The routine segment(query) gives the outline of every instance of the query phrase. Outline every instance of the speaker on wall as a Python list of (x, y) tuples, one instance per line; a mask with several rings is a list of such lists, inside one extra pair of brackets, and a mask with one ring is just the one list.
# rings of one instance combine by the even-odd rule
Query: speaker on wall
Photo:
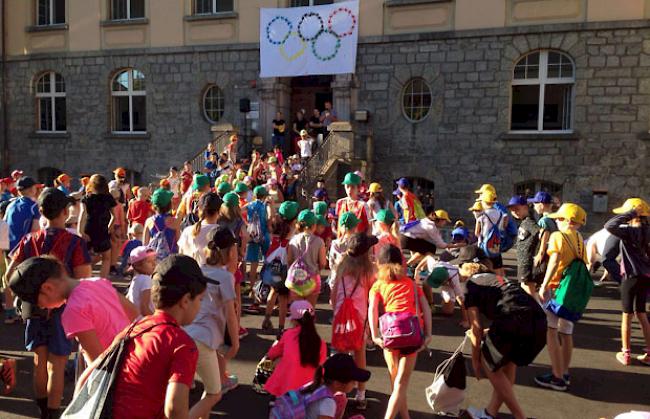
[(250, 112), (251, 108), (250, 107), (250, 99), (246, 98), (241, 98), (239, 102), (239, 104), (240, 112), (245, 113), (246, 113)]

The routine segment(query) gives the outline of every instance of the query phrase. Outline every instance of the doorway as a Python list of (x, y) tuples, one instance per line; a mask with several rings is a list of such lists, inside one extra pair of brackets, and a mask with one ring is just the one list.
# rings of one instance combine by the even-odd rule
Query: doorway
[(291, 80), (291, 119), (294, 120), (296, 112), (302, 109), (306, 110), (306, 119), (312, 116), (313, 109), (323, 110), (326, 101), (332, 101), (332, 91), (331, 84), (334, 77), (330, 75), (321, 75), (317, 76), (311, 76), (293, 77)]

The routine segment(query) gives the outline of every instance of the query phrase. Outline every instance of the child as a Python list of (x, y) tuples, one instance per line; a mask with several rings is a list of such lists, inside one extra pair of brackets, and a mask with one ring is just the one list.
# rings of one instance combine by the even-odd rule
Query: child
[(529, 213), (529, 208), (526, 199), (521, 196), (513, 196), (508, 203), (507, 207), (514, 218), (520, 221), (516, 245), (517, 261), (517, 278), (526, 292), (534, 298), (538, 299), (537, 286), (541, 284), (543, 273), (540, 275), (538, 270), (535, 269), (533, 260), (539, 243), (539, 227), (535, 221)]
[(360, 221), (352, 212), (346, 212), (339, 217), (339, 223), (337, 239), (333, 240), (329, 251), (328, 260), (330, 272), (330, 276), (328, 279), (328, 284), (331, 290), (332, 289), (336, 276), (337, 268), (343, 256), (348, 249), (350, 237), (354, 234), (354, 231)]
[(0, 276), (2, 279), (4, 302), (5, 302), (4, 315), (4, 324), (13, 324), (18, 320), (15, 309), (13, 305), (13, 298), (5, 278), (5, 276), (7, 265), (7, 255), (9, 251), (9, 227), (4, 218), (5, 213), (10, 201), (2, 201), (0, 204)]
[(298, 233), (290, 240), (287, 257), (287, 263), (289, 267), (301, 256), (303, 256), (303, 260), (314, 275), (315, 287), (313, 292), (309, 295), (298, 296), (294, 291), (290, 291), (290, 299), (294, 300), (300, 297), (307, 299), (314, 306), (320, 292), (321, 284), (320, 269), (324, 269), (327, 263), (324, 243), (321, 238), (315, 235), (316, 221), (316, 217), (313, 212), (306, 210), (302, 210), (297, 218), (298, 224)]
[(132, 279), (126, 295), (126, 298), (139, 310), (140, 316), (144, 317), (153, 314), (154, 308), (151, 296), (151, 275), (153, 274), (156, 264), (156, 255), (154, 251), (144, 246), (138, 246), (130, 252), (129, 263), (137, 274)]
[(434, 206), (429, 206), (424, 209), (426, 217), (411, 222), (403, 226), (400, 230), (400, 237), (401, 249), (406, 249), (411, 251), (411, 256), (407, 262), (409, 266), (417, 264), (427, 254), (431, 255), (435, 254), (438, 248), (444, 249), (460, 247), (456, 244), (449, 244), (444, 241), (440, 233), (440, 228), (444, 227), (451, 220), (445, 210), (435, 210)]
[(359, 198), (359, 188), (362, 182), (362, 180), (360, 176), (354, 173), (347, 173), (342, 183), (344, 186), (347, 196), (338, 200), (336, 204), (336, 208), (335, 213), (337, 217), (341, 217), (344, 213), (349, 212), (353, 213), (360, 221), (356, 227), (355, 232), (365, 233), (369, 228), (369, 222), (370, 218), (368, 214), (368, 209), (366, 203)]
[(178, 247), (177, 242), (180, 235), (180, 224), (176, 217), (171, 214), (171, 208), (173, 192), (160, 188), (153, 193), (151, 201), (156, 215), (150, 217), (146, 222), (144, 226), (144, 232), (143, 243), (146, 247), (159, 234), (163, 235), (163, 239), (166, 243), (166, 247), (157, 247), (157, 259), (161, 260), (170, 255), (178, 252)]
[(409, 180), (405, 178), (401, 178), (396, 182), (401, 196), (399, 201), (401, 205), (400, 205), (403, 212), (404, 224), (406, 224), (424, 218), (425, 214), (422, 211), (422, 205), (418, 198), (411, 190), (411, 185)]
[(503, 266), (503, 261), (501, 253), (499, 249), (495, 249), (494, 253), (488, 255), (481, 247), (486, 246), (491, 237), (491, 232), (496, 229), (493, 233), (499, 235), (499, 240), (508, 222), (508, 216), (503, 214), (495, 206), (497, 196), (495, 191), (487, 190), (479, 196), (483, 210), (476, 220), (475, 234), (479, 241), (479, 252), (481, 259), (487, 259), (491, 265), (491, 267), (497, 275), (505, 276), (505, 272)]
[(128, 238), (129, 240), (125, 241), (123, 245), (120, 253), (121, 257), (120, 268), (121, 274), (124, 274), (129, 263), (129, 258), (132, 250), (142, 245), (142, 237), (144, 229), (143, 224), (134, 223), (129, 229)]
[(422, 282), (431, 288), (441, 288), (441, 296), (443, 300), (442, 310), (442, 314), (448, 316), (452, 315), (454, 311), (454, 303), (456, 302), (461, 306), (463, 317), (460, 325), (466, 328), (469, 327), (466, 317), (466, 313), (462, 307), (462, 291), (459, 280), (458, 267), (446, 262), (438, 261), (432, 256), (427, 256), (420, 262), (416, 268), (414, 277), (418, 282)]
[(312, 156), (312, 150), (314, 143), (314, 139), (309, 136), (306, 130), (300, 130), (300, 139), (298, 142), (298, 146), (300, 150), (301, 162), (304, 166)]
[[(368, 205), (370, 221), (376, 220), (377, 214), (384, 209), (389, 210), (392, 214), (394, 220), (397, 216), (397, 213), (392, 203), (384, 197), (382, 186), (378, 183), (371, 183), (368, 189), (369, 197), (367, 204)], [(373, 234), (377, 235), (379, 225), (373, 222), (372, 230)]]
[[(547, 252), (549, 257), (548, 267), (542, 284), (539, 291), (540, 301), (545, 302), (553, 298), (555, 291), (559, 285), (565, 269), (577, 258), (586, 261), (586, 255), (584, 241), (578, 230), (586, 223), (586, 213), (580, 206), (570, 203), (564, 203), (556, 213), (549, 214), (550, 218), (556, 220), (559, 230), (550, 235)], [(565, 392), (570, 384), (569, 366), (573, 347), (573, 337), (574, 323), (566, 319), (559, 317), (551, 311), (547, 310), (548, 329), (547, 334), (547, 345), (551, 360), (552, 373), (538, 376), (534, 380), (539, 386)]]
[(542, 272), (546, 270), (546, 265), (548, 261), (548, 256), (547, 254), (549, 238), (552, 233), (558, 230), (558, 227), (556, 223), (549, 215), (552, 211), (552, 196), (546, 192), (542, 191), (536, 193), (532, 199), (528, 199), (528, 203), (533, 205), (535, 211), (539, 216), (538, 224), (540, 228), (540, 245), (534, 260), (534, 266), (538, 267)]
[(613, 210), (614, 214), (619, 214), (608, 221), (605, 225), (606, 230), (621, 240), (621, 251), (624, 274), (620, 289), (622, 305), (621, 333), (622, 349), (616, 355), (617, 360), (624, 365), (631, 365), (631, 352), (630, 348), (631, 332), (631, 322), (634, 312), (640, 324), (645, 341), (645, 353), (637, 357), (638, 361), (646, 365), (650, 365), (650, 324), (646, 311), (646, 303), (650, 289), (650, 227), (648, 223), (648, 217), (650, 217), (650, 205), (645, 201), (639, 198), (630, 198), (620, 207)]
[(297, 300), (290, 305), (290, 317), (293, 327), (285, 331), (280, 340), (275, 342), (266, 355), (272, 360), (280, 358), (272, 374), (263, 388), (270, 394), (278, 397), (291, 390), (298, 389), (309, 382), (318, 368), (325, 360), (327, 356), (327, 347), (325, 341), (320, 338), (316, 330), (314, 317), (315, 313), (312, 305), (307, 300)]
[[(246, 206), (248, 225), (249, 240), (247, 244), (245, 261), (250, 264), (250, 269), (248, 276), (251, 289), (254, 289), (257, 278), (257, 270), (259, 262), (268, 250), (270, 242), (270, 238), (267, 225), (268, 217), (268, 206), (263, 199), (268, 195), (267, 190), (262, 186), (256, 186), (253, 192), (254, 200)], [(259, 302), (254, 301), (252, 305), (243, 311), (247, 313), (252, 314), (260, 314)]]
[(127, 218), (131, 225), (135, 223), (144, 225), (147, 219), (154, 213), (150, 203), (147, 199), (149, 190), (145, 187), (139, 187), (136, 194), (137, 198), (129, 202), (127, 214)]
[(328, 204), (323, 201), (318, 201), (313, 203), (313, 211), (317, 218), (317, 226), (316, 233), (324, 242), (327, 250), (329, 249), (332, 241), (333, 231), (328, 221)]
[(388, 245), (392, 245), (400, 248), (400, 242), (399, 238), (398, 227), (395, 221), (395, 214), (389, 209), (382, 209), (377, 212), (374, 217), (373, 230), (378, 240), (378, 244), (374, 248), (374, 258), (376, 259), (377, 255), (381, 248)]
[[(409, 418), (407, 400), (408, 384), (415, 365), (418, 352), (427, 346), (431, 338), (431, 313), (425, 297), (421, 289), (409, 278), (405, 274), (402, 264), (402, 255), (400, 249), (392, 245), (383, 247), (380, 251), (378, 257), (378, 279), (371, 288), (369, 295), (369, 306), (368, 319), (373, 342), (383, 348), (392, 384), (392, 391), (384, 419), (393, 419), (398, 414), (403, 418)], [(424, 340), (420, 347), (396, 349), (385, 348), (383, 340), (379, 336), (379, 307), (380, 303), (384, 308), (386, 313), (406, 312), (412, 315), (422, 316), (424, 323)]]
[[(125, 208), (123, 205), (114, 206), (114, 213), (115, 219), (111, 234), (111, 262), (110, 273), (114, 275), (118, 275), (117, 263), (119, 258), (119, 251), (122, 247), (122, 245), (127, 236), (127, 227), (128, 227), (126, 219)], [(116, 201), (118, 201), (120, 196), (120, 190), (117, 188), (109, 190), (111, 194)]]
[(61, 174), (55, 178), (53, 183), (55, 187), (63, 192), (66, 196), (70, 195), (71, 189), (71, 180), (70, 176), (64, 173)]
[(192, 257), (202, 266), (205, 262), (205, 249), (208, 243), (207, 238), (208, 233), (216, 226), (219, 218), (219, 211), (222, 205), (222, 201), (216, 193), (212, 192), (208, 192), (200, 197), (198, 205), (199, 216), (199, 220), (196, 224), (186, 227), (181, 234), (178, 241), (179, 253)]
[[(204, 385), (203, 398), (191, 409), (190, 417), (209, 417), (211, 409), (219, 400), (222, 395), (238, 386), (237, 376), (226, 377), (226, 363), (236, 355), (239, 349), (238, 324), (235, 308), (234, 278), (232, 274), (238, 265), (236, 238), (226, 226), (218, 226), (211, 229), (207, 236), (207, 247), (205, 251), (205, 263), (201, 267), (203, 274), (208, 278), (207, 290), (201, 302), (201, 307), (195, 319), (185, 330), (196, 343), (199, 354), (197, 373)], [(226, 339), (230, 340), (229, 345), (224, 350)]]
[[(355, 233), (349, 240), (348, 248), (337, 267), (336, 278), (332, 287), (332, 304), (335, 319), (341, 307), (345, 298), (351, 298), (357, 311), (358, 318), (364, 326), (363, 338), (360, 347), (354, 349), (353, 354), (356, 365), (364, 369), (366, 365), (366, 338), (365, 327), (368, 310), (368, 293), (375, 280), (376, 271), (369, 257), (369, 251), (378, 241), (376, 237), (359, 233)], [(367, 401), (365, 397), (365, 383), (359, 383), (355, 398), (358, 410), (365, 410), (367, 406)]]

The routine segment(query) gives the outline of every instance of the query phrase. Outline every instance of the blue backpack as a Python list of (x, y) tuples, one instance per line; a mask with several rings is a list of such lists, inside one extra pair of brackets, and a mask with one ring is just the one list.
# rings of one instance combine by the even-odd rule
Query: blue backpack
[(502, 232), (499, 227), (500, 224), (503, 217), (503, 213), (499, 212), (499, 217), (496, 223), (492, 222), (489, 216), (485, 214), (486, 218), (491, 225), (486, 235), (480, 234), (484, 237), (479, 241), (479, 247), (485, 254), (489, 258), (493, 258), (499, 256), (502, 251)]
[(333, 398), (331, 391), (325, 386), (318, 387), (316, 390), (310, 393), (302, 393), (305, 386), (297, 390), (292, 390), (277, 398), (274, 406), (270, 413), (269, 419), (305, 419), (307, 406), (322, 399), (329, 398)]
[[(513, 217), (508, 217), (508, 221), (505, 230), (501, 230), (501, 253), (505, 252), (511, 249), (515, 244), (518, 232), (518, 226)], [(503, 205), (499, 203), (495, 203), (494, 207), (500, 211), (503, 215), (508, 215), (508, 211)]]

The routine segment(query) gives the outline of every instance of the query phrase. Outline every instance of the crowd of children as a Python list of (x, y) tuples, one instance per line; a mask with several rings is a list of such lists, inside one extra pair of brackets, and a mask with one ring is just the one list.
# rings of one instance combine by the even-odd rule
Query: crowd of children
[[(53, 187), (45, 187), (19, 171), (2, 180), (0, 242), (2, 254), (5, 324), (17, 323), (19, 311), (26, 323), (25, 347), (34, 354), (34, 397), (44, 418), (59, 418), (66, 362), (78, 341), (82, 374), (78, 387), (120, 339), (129, 340), (112, 396), (113, 417), (208, 417), (213, 406), (240, 381), (227, 368), (249, 332), (239, 324), (243, 312), (261, 316), (261, 330), (272, 332), (274, 308), (279, 311), (275, 342), (266, 355), (276, 365), (262, 389), (275, 397), (271, 407), (276, 417), (293, 417), (291, 399), (304, 401), (308, 418), (339, 418), (345, 413), (346, 395), (356, 388), (351, 409), (366, 410), (366, 349), (382, 348), (392, 388), (384, 418), (409, 418), (407, 392), (418, 353), (432, 342), (433, 289), (440, 289), (442, 315), (452, 315), (457, 306), (462, 312), (461, 330), (467, 330), (472, 345), (471, 358), (475, 376), (486, 376), (495, 390), (487, 407), (468, 408), (472, 418), (494, 418), (504, 403), (516, 419), (526, 417), (513, 391), (516, 369), (530, 364), (546, 345), (551, 359), (551, 371), (534, 379), (539, 386), (565, 392), (569, 387), (573, 332), (588, 303), (594, 285), (589, 272), (598, 268), (601, 255), (612, 278), (621, 281), (622, 318), (621, 327), (622, 348), (615, 358), (624, 366), (636, 361), (650, 365), (650, 325), (645, 311), (650, 282), (650, 205), (638, 197), (629, 199), (618, 209), (591, 246), (578, 231), (586, 224), (586, 212), (575, 203), (565, 203), (555, 210), (552, 196), (542, 190), (530, 198), (515, 196), (502, 206), (492, 185), (482, 184), (470, 209), (476, 225), (472, 232), (458, 219), (446, 241), (442, 230), (453, 221), (445, 210), (422, 204), (406, 178), (399, 179), (389, 200), (378, 182), (367, 185), (362, 172), (348, 173), (342, 181), (346, 196), (332, 202), (323, 182), (319, 182), (308, 207), (301, 210), (296, 194), (301, 166), (311, 157), (312, 145), (301, 130), (300, 155), (284, 159), (280, 146), (265, 154), (253, 151), (249, 165), (236, 158), (236, 135), (222, 154), (208, 146), (203, 171), (193, 172), (187, 162), (180, 173), (174, 166), (159, 185), (130, 186), (123, 168), (116, 168), (111, 181), (98, 173), (81, 180), (81, 188), (73, 192), (70, 175), (58, 176)], [(331, 353), (316, 329), (315, 306), (325, 292), (333, 311)], [(636, 314), (647, 346), (636, 359), (632, 355), (630, 324)], [(1, 360), (0, 376), (8, 390), (15, 384), (15, 362)], [(502, 254), (514, 246), (517, 255), (517, 274), (507, 277)], [(200, 402), (189, 407), (188, 395), (196, 374), (204, 387)], [(110, 279), (118, 275), (132, 276), (125, 296), (114, 288)], [(610, 237), (618, 244), (618, 251), (603, 248)], [(91, 265), (100, 263), (98, 278), (92, 278)], [(274, 123), (279, 131), (284, 124), (280, 114)]]

